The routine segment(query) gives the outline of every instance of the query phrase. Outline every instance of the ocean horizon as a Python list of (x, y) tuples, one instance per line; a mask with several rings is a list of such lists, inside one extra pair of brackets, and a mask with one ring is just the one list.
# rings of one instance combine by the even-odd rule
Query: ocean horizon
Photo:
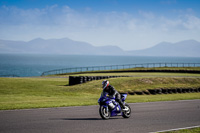
[(2, 77), (8, 75), (14, 75), (22, 77), (42, 76), (41, 75), (42, 73), (46, 71), (58, 69), (69, 68), (80, 67), (101, 66), (115, 65), (134, 64), (156, 63), (200, 63), (200, 57), (164, 57), (142, 56), (123, 56), (91, 55), (66, 55), (34, 54), (0, 54), (0, 76)]

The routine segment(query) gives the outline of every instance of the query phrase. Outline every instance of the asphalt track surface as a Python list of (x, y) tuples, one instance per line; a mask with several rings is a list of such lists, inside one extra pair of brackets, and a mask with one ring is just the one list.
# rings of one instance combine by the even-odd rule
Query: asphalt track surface
[(200, 100), (189, 100), (187, 101), (178, 101), (162, 102), (140, 103), (130, 104), (132, 111), (132, 115), (129, 119), (125, 119), (120, 116), (114, 117), (108, 120), (102, 120), (98, 112), (100, 106), (90, 106), (72, 107), (54, 108), (38, 109), (16, 110), (4, 111), (0, 111), (0, 133), (100, 133), (104, 132), (109, 133), (145, 133), (171, 129), (188, 127), (200, 125)]

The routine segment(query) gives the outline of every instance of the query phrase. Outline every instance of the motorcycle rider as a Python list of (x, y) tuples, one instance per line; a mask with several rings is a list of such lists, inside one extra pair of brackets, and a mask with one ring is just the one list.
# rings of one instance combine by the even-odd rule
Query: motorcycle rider
[(121, 96), (114, 87), (109, 84), (109, 81), (105, 80), (102, 82), (103, 91), (101, 95), (104, 96), (106, 96), (108, 93), (109, 97), (114, 98), (115, 98), (115, 100), (119, 103), (122, 108), (122, 111), (126, 111), (129, 109), (125, 108), (125, 107), (121, 99)]

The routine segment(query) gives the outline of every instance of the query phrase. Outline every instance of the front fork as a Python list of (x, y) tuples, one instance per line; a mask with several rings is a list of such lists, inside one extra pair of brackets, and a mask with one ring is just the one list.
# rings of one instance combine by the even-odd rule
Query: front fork
[(108, 111), (108, 106), (104, 106), (105, 108), (105, 113), (108, 114), (109, 110)]

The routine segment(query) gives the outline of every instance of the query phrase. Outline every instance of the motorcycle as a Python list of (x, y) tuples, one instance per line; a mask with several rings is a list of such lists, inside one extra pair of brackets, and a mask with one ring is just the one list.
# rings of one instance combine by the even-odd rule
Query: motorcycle
[(131, 110), (130, 106), (126, 103), (125, 102), (126, 97), (127, 99), (127, 94), (123, 93), (121, 93), (121, 97), (122, 101), (124, 104), (127, 111), (122, 111), (122, 108), (121, 108), (119, 103), (115, 101), (115, 98), (113, 98), (106, 96), (101, 96), (98, 101), (99, 105), (100, 105), (99, 109), (99, 113), (102, 118), (102, 119), (106, 119), (106, 120), (110, 118), (110, 117), (117, 116), (121, 116), (125, 118), (129, 118), (131, 115)]

